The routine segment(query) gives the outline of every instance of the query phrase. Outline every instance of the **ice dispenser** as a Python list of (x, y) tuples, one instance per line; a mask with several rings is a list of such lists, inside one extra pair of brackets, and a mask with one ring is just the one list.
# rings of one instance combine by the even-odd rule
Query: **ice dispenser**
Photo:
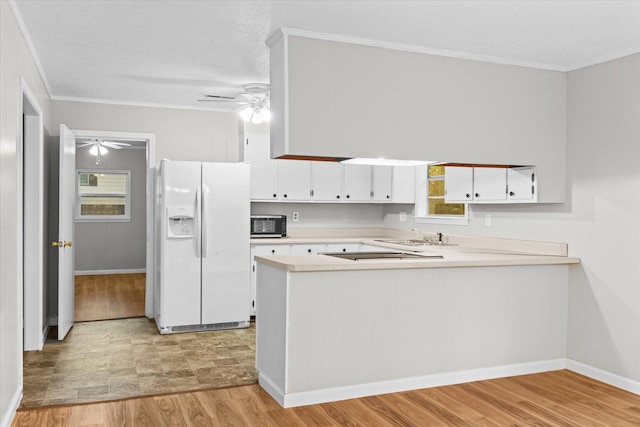
[(195, 231), (195, 211), (194, 207), (188, 206), (168, 206), (167, 211), (168, 225), (167, 238), (193, 238)]

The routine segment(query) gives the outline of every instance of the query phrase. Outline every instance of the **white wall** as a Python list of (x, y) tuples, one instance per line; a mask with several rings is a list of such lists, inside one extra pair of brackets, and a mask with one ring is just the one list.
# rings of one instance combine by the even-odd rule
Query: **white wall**
[(45, 138), (50, 128), (50, 102), (46, 89), (34, 63), (10, 6), (7, 1), (0, 1), (0, 193), (1, 197), (0, 208), (0, 306), (0, 425), (4, 426), (8, 424), (22, 391), (22, 279), (19, 253), (21, 246), (21, 221), (18, 216), (18, 207), (22, 197), (17, 188), (22, 177), (19, 173), (19, 163), (21, 148), (19, 144), (19, 125), (22, 121), (18, 111), (19, 100), (22, 96), (20, 89), (20, 76), (24, 78), (35, 95), (44, 115)]
[(56, 135), (58, 134), (59, 124), (64, 124), (71, 129), (84, 130), (124, 132), (152, 133), (156, 135), (156, 149), (155, 158), (158, 162), (164, 158), (172, 160), (191, 160), (229, 162), (238, 162), (239, 152), (237, 114), (233, 112), (219, 112), (119, 105), (64, 101), (52, 101), (52, 123)]
[(147, 222), (146, 213), (146, 151), (142, 149), (125, 149), (117, 150), (111, 149), (102, 159), (99, 165), (95, 164), (96, 157), (88, 153), (88, 147), (76, 149), (76, 169), (96, 169), (129, 170), (131, 182), (131, 220), (127, 222), (75, 222), (75, 266), (76, 272), (89, 272), (99, 270), (133, 270), (146, 268), (146, 226)]
[[(470, 226), (439, 226), (398, 222), (398, 211), (412, 212), (412, 206), (389, 206), (385, 208), (384, 226), (395, 228), (412, 228), (450, 233), (568, 242), (570, 255), (580, 257), (583, 264), (570, 268), (568, 336), (568, 357), (577, 361), (640, 382), (640, 96), (640, 54), (568, 73), (567, 186), (567, 202), (559, 205), (471, 206)], [(492, 215), (492, 227), (484, 226), (486, 213)]]

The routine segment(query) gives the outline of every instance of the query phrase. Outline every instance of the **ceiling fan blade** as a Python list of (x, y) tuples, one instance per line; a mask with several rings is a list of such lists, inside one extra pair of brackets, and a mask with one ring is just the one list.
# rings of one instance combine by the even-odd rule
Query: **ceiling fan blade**
[(202, 99), (203, 98), (197, 100), (200, 101), (205, 101), (214, 102), (225, 103), (242, 104), (246, 104), (249, 102), (242, 100), (229, 100), (212, 98), (208, 98)]
[(96, 145), (92, 142), (88, 142), (84, 143), (82, 145), (78, 145), (78, 148), (86, 147), (87, 146), (91, 146)]
[(204, 94), (203, 96), (207, 98), (211, 98), (219, 100), (235, 100), (235, 97), (218, 95)]

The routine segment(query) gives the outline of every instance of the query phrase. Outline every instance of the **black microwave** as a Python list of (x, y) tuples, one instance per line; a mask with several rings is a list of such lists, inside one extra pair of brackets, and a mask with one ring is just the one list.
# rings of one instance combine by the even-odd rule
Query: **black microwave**
[(286, 215), (251, 215), (250, 220), (251, 237), (256, 238), (256, 237), (273, 238), (286, 237)]

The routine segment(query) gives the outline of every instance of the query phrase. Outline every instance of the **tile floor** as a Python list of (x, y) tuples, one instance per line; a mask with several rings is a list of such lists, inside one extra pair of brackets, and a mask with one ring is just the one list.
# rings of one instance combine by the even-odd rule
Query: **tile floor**
[(24, 352), (24, 396), (21, 404), (22, 408), (117, 399), (129, 397), (257, 383), (257, 372), (254, 367), (255, 355), (255, 323), (247, 329), (160, 335), (153, 321), (145, 318), (133, 318), (93, 322), (76, 323), (63, 342), (46, 343), (42, 352)]

